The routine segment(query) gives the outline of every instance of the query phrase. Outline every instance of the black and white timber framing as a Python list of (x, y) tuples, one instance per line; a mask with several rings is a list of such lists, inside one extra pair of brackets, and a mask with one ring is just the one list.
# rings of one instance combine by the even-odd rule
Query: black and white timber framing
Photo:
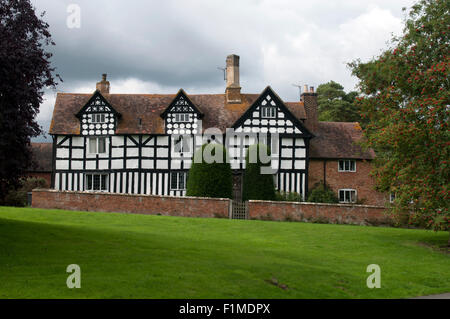
[[(258, 98), (232, 126), (233, 133), (209, 129), (202, 135), (202, 114), (184, 91), (180, 90), (174, 99), (161, 115), (165, 123), (165, 134), (115, 134), (120, 115), (97, 90), (77, 115), (80, 121), (80, 135), (54, 135), (54, 162), (53, 187), (58, 190), (69, 190), (82, 191), (89, 190), (122, 193), (184, 196), (186, 182), (182, 180), (190, 168), (194, 151), (206, 142), (226, 143), (232, 169), (237, 174), (242, 173), (245, 168), (246, 149), (257, 141), (269, 144), (272, 155), (272, 167), (276, 172), (275, 179), (277, 188), (282, 191), (296, 192), (305, 197), (307, 193), (309, 140), (312, 136), (304, 126), (289, 110), (271, 88), (267, 87)], [(107, 177), (95, 177), (103, 175)]]

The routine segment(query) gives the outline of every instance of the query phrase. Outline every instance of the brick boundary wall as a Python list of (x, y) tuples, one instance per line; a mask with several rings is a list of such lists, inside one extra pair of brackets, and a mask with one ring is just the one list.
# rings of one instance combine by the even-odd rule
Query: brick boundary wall
[(48, 189), (34, 189), (32, 193), (32, 207), (36, 208), (53, 209), (59, 209), (85, 211), (108, 212), (134, 213), (139, 214), (146, 214), (195, 217), (208, 217), (229, 218), (230, 203), (230, 199), (214, 198), (192, 197), (179, 197), (148, 195), (126, 194), (94, 192), (59, 191)]
[(339, 204), (311, 203), (299, 202), (264, 201), (258, 200), (250, 200), (248, 205), (249, 211), (249, 219), (271, 220), (284, 221), (297, 221), (342, 224), (371, 225), (393, 225), (393, 219), (385, 214), (386, 207), (363, 205)]

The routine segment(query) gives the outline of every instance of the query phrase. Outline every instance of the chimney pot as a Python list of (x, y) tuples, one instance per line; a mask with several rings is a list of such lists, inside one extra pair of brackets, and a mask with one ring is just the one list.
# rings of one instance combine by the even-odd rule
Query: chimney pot
[(307, 93), (308, 91), (308, 86), (306, 83), (304, 86), (303, 93)]
[(314, 87), (312, 86), (310, 86), (310, 93), (314, 93)]

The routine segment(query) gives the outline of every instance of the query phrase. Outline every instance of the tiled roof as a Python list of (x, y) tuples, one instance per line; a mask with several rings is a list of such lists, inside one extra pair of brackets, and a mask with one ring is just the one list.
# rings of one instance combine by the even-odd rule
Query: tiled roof
[(28, 170), (34, 172), (48, 172), (52, 171), (52, 143), (31, 143), (34, 165)]
[(311, 140), (310, 149), (310, 158), (331, 158), (336, 159), (340, 158), (355, 159), (375, 159), (375, 154), (373, 150), (363, 151), (359, 143), (363, 137), (362, 130), (358, 122), (319, 122), (317, 129), (312, 133), (316, 136)]
[[(117, 134), (149, 134), (164, 133), (164, 120), (159, 116), (166, 108), (176, 95), (172, 94), (105, 94), (103, 95), (116, 111), (122, 115), (119, 121), (117, 129)], [(217, 127), (223, 131), (234, 123), (257, 98), (260, 94), (242, 94), (242, 103), (238, 104), (227, 104), (225, 100), (225, 94), (202, 94), (200, 95), (189, 95), (190, 99), (204, 115), (203, 122), (203, 128)], [(58, 93), (57, 96), (49, 133), (52, 134), (80, 134), (80, 126), (79, 119), (74, 116), (87, 102), (92, 95), (86, 94)], [(301, 119), (305, 119), (305, 111), (302, 103), (286, 103), (286, 105), (293, 114)], [(139, 118), (143, 121), (139, 124)]]
[[(175, 94), (102, 94), (117, 112), (121, 114), (116, 132), (118, 134), (164, 134), (164, 122), (160, 115), (169, 105), (175, 97)], [(315, 158), (342, 158), (371, 159), (375, 156), (373, 151), (363, 152), (357, 143), (362, 137), (362, 132), (358, 123), (319, 122), (317, 129), (312, 131), (315, 136), (311, 141), (310, 157)], [(215, 127), (223, 131), (235, 123), (259, 96), (259, 94), (241, 94), (242, 104), (227, 104), (225, 94), (188, 94), (189, 98), (204, 115), (202, 121), (203, 129)], [(49, 132), (50, 134), (73, 135), (80, 135), (80, 120), (75, 116), (93, 94), (58, 93), (56, 100)], [(303, 102), (284, 102), (288, 109), (301, 121), (306, 119), (305, 107)], [(138, 124), (141, 118), (141, 125)]]

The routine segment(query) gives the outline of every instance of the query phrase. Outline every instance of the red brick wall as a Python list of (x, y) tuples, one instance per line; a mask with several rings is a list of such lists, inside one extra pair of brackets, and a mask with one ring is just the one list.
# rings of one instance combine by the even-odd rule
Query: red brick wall
[(156, 214), (176, 216), (203, 217), (217, 217), (228, 218), (229, 214), (229, 210), (230, 200), (226, 199), (201, 198), (189, 197), (178, 197), (123, 194), (61, 191), (42, 189), (35, 189), (32, 195), (32, 207), (38, 208), (55, 209), (61, 209), (85, 211), (114, 212), (118, 212), (144, 214)]
[[(371, 161), (356, 160), (356, 172), (338, 172), (338, 160), (326, 160), (326, 182), (333, 190), (337, 195), (339, 189), (348, 188), (357, 190), (357, 200), (362, 202), (362, 204), (384, 206), (388, 198), (388, 194), (378, 192), (374, 189), (375, 183), (374, 179), (369, 174), (371, 170)], [(310, 191), (317, 182), (324, 180), (324, 160), (310, 159), (309, 164), (309, 170), (308, 185)]]
[(302, 203), (292, 202), (285, 202), (263, 201), (250, 200), (248, 205), (249, 209), (249, 218), (252, 219), (290, 221), (319, 222), (365, 225), (378, 225), (382, 224), (387, 225), (392, 225), (391, 218), (384, 214), (385, 208), (376, 206), (362, 205), (336, 204)]

